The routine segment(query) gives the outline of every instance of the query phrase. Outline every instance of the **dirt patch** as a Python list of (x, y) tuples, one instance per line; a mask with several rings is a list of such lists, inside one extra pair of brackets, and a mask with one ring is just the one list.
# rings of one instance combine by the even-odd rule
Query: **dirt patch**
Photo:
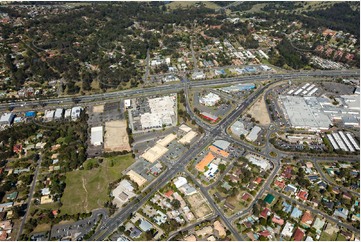
[(192, 210), (198, 219), (199, 218), (203, 218), (211, 214), (212, 211), (206, 201), (201, 194), (197, 193), (187, 197), (187, 199), (189, 203), (191, 206)]
[(259, 120), (260, 125), (269, 125), (270, 123), (270, 118), (267, 109), (266, 104), (264, 100), (264, 95), (261, 96), (261, 97), (257, 99), (257, 100), (248, 111), (247, 114), (249, 114), (253, 116), (258, 122)]
[(86, 182), (83, 176), (82, 178), (82, 183), (83, 189), (84, 189), (86, 194), (85, 198), (84, 207), (87, 212), (88, 212), (88, 198), (87, 200), (88, 196), (88, 192), (85, 186), (85, 182)]
[(104, 112), (104, 105), (99, 105), (97, 106), (93, 106), (93, 111), (92, 109), (93, 113), (100, 113)]
[(131, 149), (130, 145), (129, 144), (129, 138), (126, 130), (127, 126), (127, 124), (125, 120), (120, 120), (116, 121), (110, 121), (105, 123), (104, 147), (104, 151), (106, 152), (121, 151), (130, 151)]

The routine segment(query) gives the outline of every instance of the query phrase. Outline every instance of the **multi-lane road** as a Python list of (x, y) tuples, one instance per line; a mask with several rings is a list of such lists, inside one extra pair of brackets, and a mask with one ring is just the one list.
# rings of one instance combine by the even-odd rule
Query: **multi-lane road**
[[(83, 103), (107, 100), (107, 99), (122, 98), (130, 97), (136, 95), (148, 95), (154, 92), (154, 94), (167, 91), (172, 92), (178, 91), (184, 88), (184, 83), (177, 83), (175, 84), (168, 84), (160, 86), (140, 89), (134, 89), (119, 91), (81, 96), (63, 97), (42, 100), (20, 101), (0, 104), (0, 110), (5, 110), (10, 107), (14, 108), (21, 107), (31, 107), (35, 105), (40, 105), (40, 103), (47, 105), (60, 105), (74, 102), (79, 103)], [(286, 79), (288, 80), (311, 77), (336, 77), (359, 76), (359, 69), (355, 70), (347, 70), (313, 71), (291, 72), (284, 74), (277, 74), (273, 73), (258, 75), (252, 75), (240, 77), (227, 78), (208, 80), (196, 81), (188, 83), (190, 87), (200, 87), (216, 85), (233, 84), (241, 82), (246, 82), (279, 79)]]

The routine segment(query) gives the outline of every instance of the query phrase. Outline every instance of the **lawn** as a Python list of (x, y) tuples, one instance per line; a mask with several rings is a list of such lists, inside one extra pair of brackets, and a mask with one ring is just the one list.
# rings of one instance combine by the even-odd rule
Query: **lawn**
[(320, 241), (335, 241), (337, 236), (337, 233), (335, 233), (331, 235), (328, 234), (324, 232), (323, 231), (320, 237)]
[(346, 241), (347, 240), (345, 236), (340, 233), (339, 233), (337, 237), (337, 241)]
[(103, 207), (105, 202), (109, 201), (108, 185), (121, 177), (122, 171), (131, 165), (134, 161), (131, 154), (117, 156), (116, 157), (104, 158), (104, 160), (99, 167), (88, 170), (78, 170), (67, 173), (66, 178), (66, 187), (63, 195), (61, 201), (63, 205), (60, 209), (60, 214), (73, 214), (85, 212), (89, 212), (97, 208)]

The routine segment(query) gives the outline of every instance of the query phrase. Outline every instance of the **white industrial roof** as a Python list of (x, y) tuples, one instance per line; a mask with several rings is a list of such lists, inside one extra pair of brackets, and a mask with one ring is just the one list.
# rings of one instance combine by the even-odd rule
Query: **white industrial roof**
[(186, 184), (187, 184), (187, 179), (183, 177), (179, 176), (181, 177), (176, 178), (174, 181), (174, 185), (178, 188)]
[(97, 146), (102, 144), (103, 142), (103, 126), (99, 126), (95, 127), (92, 127), (91, 130), (91, 144)]
[(58, 108), (55, 110), (54, 117), (54, 118), (58, 119), (62, 117), (63, 109), (64, 108)]
[(243, 134), (243, 135), (247, 135), (248, 133), (249, 132), (245, 129), (244, 124), (240, 121), (236, 121), (231, 127), (231, 129), (232, 133), (238, 136), (239, 136)]
[(223, 140), (217, 140), (212, 144), (215, 146), (223, 150), (229, 149), (228, 148), (230, 144), (230, 142)]
[(258, 137), (258, 135), (261, 130), (261, 128), (257, 126), (254, 126), (251, 131), (247, 136), (246, 139), (253, 142), (254, 141), (256, 141)]
[(5, 113), (1, 115), (0, 120), (1, 123), (6, 123), (4, 122), (10, 123), (11, 119), (15, 116), (13, 113)]

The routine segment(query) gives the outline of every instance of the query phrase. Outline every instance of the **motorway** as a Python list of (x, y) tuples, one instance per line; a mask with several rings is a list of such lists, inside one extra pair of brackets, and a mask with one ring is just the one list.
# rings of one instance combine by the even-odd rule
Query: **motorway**
[[(148, 95), (151, 93), (158, 93), (163, 91), (176, 92), (184, 88), (183, 83), (177, 83), (175, 84), (171, 84), (140, 89), (133, 89), (97, 94), (83, 96), (61, 97), (52, 99), (25, 101), (20, 101), (9, 103), (0, 103), (0, 110), (5, 110), (10, 107), (14, 108), (21, 107), (31, 107), (35, 105), (45, 104), (47, 105), (52, 104), (56, 104), (60, 105), (73, 102), (80, 103), (84, 103), (115, 98), (124, 98), (136, 95)], [(254, 75), (239, 77), (196, 81), (188, 83), (190, 87), (200, 87), (216, 85), (233, 84), (241, 82), (246, 82), (266, 80), (277, 79), (285, 79), (289, 80), (302, 78), (305, 77), (326, 77), (359, 76), (359, 69), (355, 70), (347, 70), (313, 71), (291, 72), (284, 74), (274, 74), (274, 73), (258, 75)]]

